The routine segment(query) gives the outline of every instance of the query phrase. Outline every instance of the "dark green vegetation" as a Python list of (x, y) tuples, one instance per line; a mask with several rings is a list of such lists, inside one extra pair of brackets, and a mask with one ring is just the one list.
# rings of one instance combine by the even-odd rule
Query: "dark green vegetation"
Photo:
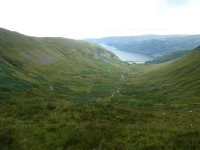
[(200, 45), (200, 35), (143, 35), (141, 36), (129, 36), (113, 37), (109, 37), (98, 39), (88, 39), (86, 40), (91, 42), (98, 43), (104, 43), (110, 46), (116, 47), (117, 49), (125, 51), (133, 52), (141, 54), (149, 55), (154, 56), (159, 54), (163, 55), (169, 52), (185, 50), (190, 50)]
[(178, 58), (183, 56), (189, 53), (191, 51), (186, 50), (188, 51), (178, 51), (166, 53), (165, 55), (157, 57), (154, 59), (150, 61), (145, 62), (148, 64), (155, 64), (162, 63), (166, 62), (171, 61)]
[(162, 149), (170, 150), (171, 149), (199, 149), (200, 137), (200, 108), (199, 104), (200, 96), (200, 48), (196, 49), (189, 54), (174, 61), (167, 63), (156, 65), (129, 65), (118, 60), (113, 54), (94, 44), (89, 44), (84, 42), (61, 38), (41, 38), (29, 37), (2, 29), (0, 29), (0, 118), (0, 149), (7, 150), (22, 150), (33, 149), (42, 150), (69, 149), (74, 150), (111, 149), (122, 150), (147, 149), (151, 150)]

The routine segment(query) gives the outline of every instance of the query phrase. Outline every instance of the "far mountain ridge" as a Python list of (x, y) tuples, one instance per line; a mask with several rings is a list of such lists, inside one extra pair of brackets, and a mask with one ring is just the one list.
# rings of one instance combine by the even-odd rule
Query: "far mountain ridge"
[(170, 52), (186, 50), (191, 50), (200, 45), (200, 35), (198, 34), (196, 35), (151, 35), (131, 36), (126, 36), (106, 37), (102, 38), (86, 39), (84, 40), (91, 42), (99, 44), (102, 43), (112, 46), (120, 50), (125, 51), (154, 56), (159, 55), (163, 55)]

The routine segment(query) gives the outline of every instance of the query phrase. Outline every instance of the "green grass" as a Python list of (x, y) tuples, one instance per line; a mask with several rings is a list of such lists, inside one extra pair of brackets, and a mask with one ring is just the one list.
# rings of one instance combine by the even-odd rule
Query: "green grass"
[(148, 64), (154, 64), (163, 63), (174, 60), (183, 56), (191, 52), (188, 50), (181, 50), (183, 51), (179, 51), (169, 52), (161, 56), (157, 57), (153, 60), (145, 62)]
[(137, 149), (150, 150), (156, 150), (163, 149), (167, 150), (192, 149), (199, 149), (200, 137), (200, 118), (199, 120), (200, 110), (199, 102), (200, 96), (200, 89), (199, 85), (200, 77), (200, 53), (199, 49), (194, 50), (192, 53), (174, 61), (163, 64), (153, 65), (132, 65), (121, 62), (111, 53), (96, 45), (74, 40), (59, 38), (41, 38), (29, 37), (2, 29), (0, 29), (0, 142), (0, 149), (5, 150), (25, 150), (29, 149), (68, 150), (92, 150), (96, 149), (133, 150)]
[[(117, 80), (121, 77), (119, 73), (122, 65), (115, 55), (100, 47), (94, 44), (90, 44), (85, 42), (61, 38), (41, 38), (29, 37), (2, 29), (0, 31), (0, 62), (1, 60), (0, 68), (2, 73), (0, 77), (0, 80), (2, 84), (0, 94), (3, 99), (17, 96), (10, 93), (10, 91), (17, 91), (19, 96), (24, 95), (24, 89), (28, 89), (31, 93), (26, 94), (25, 97), (34, 95), (41, 96), (45, 95), (44, 97), (52, 96), (56, 98), (77, 99), (85, 99), (90, 98), (95, 99), (100, 96), (107, 96), (114, 85), (116, 84), (108, 79), (111, 78)], [(99, 92), (100, 86), (108, 85), (108, 89), (103, 88)], [(8, 93), (6, 94), (3, 89), (9, 89)], [(53, 91), (49, 89), (53, 86)], [(93, 90), (95, 94), (90, 94)]]
[(126, 81), (124, 82), (122, 94), (127, 95), (133, 98), (139, 99), (139, 103), (141, 103), (141, 98), (145, 102), (154, 104), (154, 102), (163, 104), (170, 103), (199, 103), (200, 95), (200, 77), (200, 69), (199, 71), (200, 64), (199, 59), (200, 61), (200, 53), (198, 48), (191, 53), (185, 56), (174, 61), (169, 62), (164, 64), (154, 65), (144, 65), (142, 69), (142, 67), (138, 67), (139, 72), (130, 71)]
[(33, 99), (28, 101), (12, 100), (6, 102), (1, 100), (1, 113), (0, 117), (1, 123), (0, 127), (1, 131), (0, 138), (1, 147), (9, 149), (53, 149), (128, 149), (189, 149), (193, 147), (197, 147), (199, 144), (199, 107), (195, 106), (176, 107), (170, 106), (156, 107), (149, 109), (139, 108), (141, 107), (130, 108), (124, 105), (109, 103), (96, 102), (90, 103), (76, 103), (68, 102), (65, 100), (55, 100), (57, 101)]

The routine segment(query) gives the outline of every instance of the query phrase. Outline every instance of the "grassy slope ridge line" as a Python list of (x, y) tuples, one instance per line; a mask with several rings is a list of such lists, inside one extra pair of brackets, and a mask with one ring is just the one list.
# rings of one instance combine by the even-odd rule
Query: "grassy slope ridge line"
[(99, 46), (95, 44), (90, 44), (86, 42), (73, 40), (64, 38), (40, 38), (27, 36), (14, 32), (9, 31), (1, 28), (0, 31), (0, 72), (1, 70), (0, 79), (1, 83), (6, 83), (0, 85), (0, 91), (1, 99), (6, 99), (13, 95), (26, 95), (27, 91), (32, 91), (28, 95), (33, 94), (39, 94), (43, 95), (43, 91), (48, 94), (51, 93), (57, 94), (61, 97), (79, 92), (83, 94), (90, 93), (93, 88), (88, 85), (95, 84), (96, 80), (111, 73), (111, 68), (116, 69), (119, 64), (119, 59), (115, 55)]

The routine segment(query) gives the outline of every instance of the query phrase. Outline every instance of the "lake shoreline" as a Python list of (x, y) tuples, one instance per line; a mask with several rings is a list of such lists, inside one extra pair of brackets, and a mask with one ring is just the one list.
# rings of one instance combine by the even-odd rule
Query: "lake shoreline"
[(131, 52), (130, 52), (119, 50), (116, 48), (112, 46), (107, 45), (104, 43), (100, 43), (99, 45), (103, 47), (113, 53), (118, 57), (119, 57), (120, 60), (125, 61), (140, 62), (146, 62), (154, 59), (153, 57), (142, 54)]

